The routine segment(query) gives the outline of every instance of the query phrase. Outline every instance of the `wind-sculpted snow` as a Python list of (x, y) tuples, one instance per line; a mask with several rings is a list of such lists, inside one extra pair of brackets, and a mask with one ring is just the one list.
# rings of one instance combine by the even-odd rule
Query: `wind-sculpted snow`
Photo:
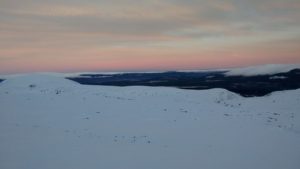
[(57, 76), (34, 74), (36, 75), (18, 76), (6, 79), (0, 85), (0, 169), (18, 169), (22, 168), (39, 169), (149, 169), (220, 169), (283, 169), (299, 169), (300, 165), (300, 90), (296, 90), (277, 92), (264, 97), (245, 98), (223, 89), (200, 90), (196, 91), (162, 87), (114, 87), (81, 85)]

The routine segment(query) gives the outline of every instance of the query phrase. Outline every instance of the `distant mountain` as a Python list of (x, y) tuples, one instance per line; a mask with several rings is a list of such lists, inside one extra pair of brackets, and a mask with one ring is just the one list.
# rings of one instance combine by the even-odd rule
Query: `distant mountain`
[[(253, 66), (244, 68), (228, 69), (206, 70), (177, 71), (161, 72), (141, 72), (137, 73), (131, 72), (103, 72), (99, 73), (95, 72), (63, 74), (57, 73), (38, 73), (41, 74), (67, 78), (81, 84), (90, 85), (122, 86), (153, 86), (174, 87), (183, 89), (198, 90), (203, 90), (215, 88), (222, 88), (239, 94), (246, 97), (263, 96), (271, 93), (275, 91), (288, 90), (296, 89), (300, 88), (300, 64), (287, 65), (271, 64), (272, 65)], [(23, 76), (21, 75), (0, 76), (0, 82), (8, 78), (16, 76)]]
[[(246, 97), (259, 96), (263, 96), (275, 91), (296, 89), (300, 88), (300, 69), (291, 69), (291, 67), (273, 66), (267, 66), (263, 68), (254, 69), (254, 68), (235, 69), (228, 71), (211, 71), (175, 72), (177, 71), (158, 73), (132, 73), (110, 74), (82, 74), (76, 77), (66, 77), (69, 79), (85, 85), (97, 85), (120, 86), (156, 86), (175, 87), (183, 89), (204, 90), (204, 89), (221, 88), (234, 92)], [(249, 70), (248, 74), (245, 70)]]

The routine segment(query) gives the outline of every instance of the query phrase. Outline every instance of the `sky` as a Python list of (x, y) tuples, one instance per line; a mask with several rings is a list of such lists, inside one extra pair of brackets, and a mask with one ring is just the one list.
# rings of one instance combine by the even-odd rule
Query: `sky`
[(91, 71), (137, 71), (202, 69), (240, 67), (265, 64), (283, 64), (300, 63), (300, 0), (294, 0), (20, 0), (0, 0), (0, 74), (36, 72), (68, 72)]

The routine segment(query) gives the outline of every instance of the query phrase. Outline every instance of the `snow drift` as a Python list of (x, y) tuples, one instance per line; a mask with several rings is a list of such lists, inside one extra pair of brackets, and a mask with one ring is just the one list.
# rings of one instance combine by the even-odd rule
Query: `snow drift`
[(300, 155), (300, 90), (277, 92), (269, 96), (256, 98), (244, 98), (223, 89), (216, 89), (200, 91), (194, 91), (160, 87), (153, 88), (149, 87), (113, 87), (80, 85), (57, 76), (35, 74), (10, 78), (0, 84), (0, 168), (9, 169), (29, 168), (34, 169), (87, 169), (96, 169), (100, 168), (111, 169), (183, 169), (197, 169), (201, 168), (210, 169), (222, 168), (239, 169), (298, 169), (300, 165), (299, 159)]

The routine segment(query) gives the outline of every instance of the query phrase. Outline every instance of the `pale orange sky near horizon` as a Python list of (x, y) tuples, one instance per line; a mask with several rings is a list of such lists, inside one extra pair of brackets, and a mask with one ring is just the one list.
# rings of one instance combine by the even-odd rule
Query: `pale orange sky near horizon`
[(156, 0), (113, 0), (109, 1), (99, 0), (89, 0), (85, 1), (75, 0), (0, 0), (0, 74), (36, 72), (67, 72), (90, 71), (139, 71), (199, 69), (237, 67), (266, 64), (283, 64), (300, 63), (300, 1), (296, 0), (169, 0), (162, 1)]

